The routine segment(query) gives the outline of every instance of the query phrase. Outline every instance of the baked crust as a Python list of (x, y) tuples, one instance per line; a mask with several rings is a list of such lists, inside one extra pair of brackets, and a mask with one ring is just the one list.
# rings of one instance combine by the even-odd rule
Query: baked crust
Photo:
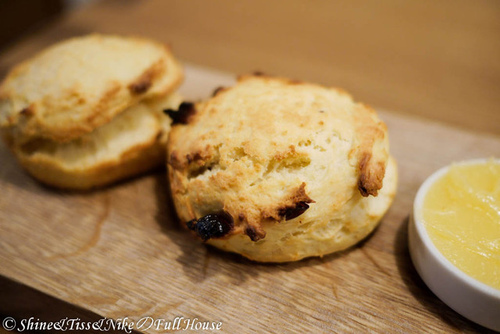
[(43, 138), (61, 142), (71, 141), (111, 121), (114, 117), (139, 101), (161, 97), (172, 93), (182, 80), (182, 69), (166, 45), (144, 38), (93, 34), (86, 36), (69, 39), (54, 45), (14, 67), (0, 86), (0, 127), (16, 127), (16, 136), (18, 141), (26, 141), (35, 138)]
[[(299, 226), (317, 225), (309, 232), (315, 234), (323, 225), (341, 229), (350, 224), (347, 220), (353, 210), (368, 207), (382, 188), (389, 158), (387, 128), (372, 109), (355, 101), (344, 91), (313, 84), (260, 75), (247, 75), (240, 77), (236, 86), (217, 90), (212, 98), (205, 102), (196, 104), (187, 124), (180, 124), (173, 127), (168, 145), (168, 172), (175, 205), (181, 221), (188, 222), (216, 212), (225, 211), (233, 217), (234, 227), (224, 238), (211, 239), (207, 242), (223, 249), (240, 253), (250, 258), (261, 261), (289, 261), (308, 256), (325, 254), (356, 242), (324, 240), (308, 251), (302, 251), (303, 244)], [(395, 190), (395, 182), (387, 187), (384, 197), (391, 200), (378, 202), (383, 207), (375, 217), (361, 223), (371, 231), (389, 206)], [(296, 240), (294, 253), (277, 255), (283, 240)], [(359, 236), (351, 239), (358, 241), (367, 234), (356, 228), (351, 234)], [(297, 209), (299, 216), (287, 215), (287, 211)], [(394, 166), (392, 179), (396, 179), (397, 172)], [(269, 248), (256, 245), (268, 244)], [(327, 247), (322, 243), (335, 245)], [(277, 230), (284, 235), (276, 235)], [(368, 214), (366, 210), (360, 216)]]

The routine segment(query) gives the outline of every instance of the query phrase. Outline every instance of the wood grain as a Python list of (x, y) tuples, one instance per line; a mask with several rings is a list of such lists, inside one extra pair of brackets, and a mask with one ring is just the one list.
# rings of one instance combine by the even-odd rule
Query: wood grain
[(50, 28), (32, 36), (3, 55), (0, 60), (0, 76), (14, 63), (49, 44), (67, 37), (94, 32), (140, 34), (156, 38), (172, 45), (177, 55), (187, 61), (236, 73), (243, 73), (256, 70), (343, 87), (359, 98), (377, 107), (426, 117), (467, 128), (500, 134), (500, 2), (495, 0), (415, 1), (388, 0), (384, 1), (370, 0), (344, 2), (324, 0), (290, 0), (285, 2), (262, 0), (208, 0), (138, 1), (109, 0), (99, 2), (71, 14), (57, 22)]
[[(287, 264), (271, 265), (259, 264), (203, 246), (177, 225), (168, 194), (168, 187), (164, 171), (159, 171), (101, 190), (85, 193), (63, 192), (43, 187), (24, 173), (10, 153), (1, 145), (0, 196), (0, 275), (99, 316), (117, 319), (127, 317), (137, 320), (145, 316), (172, 321), (176, 316), (223, 322), (222, 333), (382, 332), (483, 333), (488, 331), (455, 313), (430, 292), (417, 275), (409, 257), (407, 246), (407, 222), (414, 195), (422, 181), (437, 168), (453, 161), (478, 157), (498, 156), (500, 152), (500, 137), (466, 131), (381, 110), (380, 115), (388, 124), (393, 153), (399, 163), (400, 181), (395, 202), (376, 231), (359, 245), (341, 253)], [(187, 76), (182, 91), (190, 100), (206, 95), (215, 87), (231, 84), (233, 76), (187, 64)], [(8, 305), (9, 300), (2, 300), (1, 304)], [(145, 332), (159, 333), (151, 328)]]

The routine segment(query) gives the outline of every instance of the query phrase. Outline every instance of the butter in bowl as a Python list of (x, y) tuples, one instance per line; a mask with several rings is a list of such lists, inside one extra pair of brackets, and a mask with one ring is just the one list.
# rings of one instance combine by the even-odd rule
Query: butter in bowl
[(430, 176), (422, 185), (417, 193), (409, 226), (409, 248), (412, 260), (419, 274), (431, 290), (444, 302), (463, 316), (481, 325), (500, 332), (500, 160), (490, 159), (465, 161), (442, 168)]

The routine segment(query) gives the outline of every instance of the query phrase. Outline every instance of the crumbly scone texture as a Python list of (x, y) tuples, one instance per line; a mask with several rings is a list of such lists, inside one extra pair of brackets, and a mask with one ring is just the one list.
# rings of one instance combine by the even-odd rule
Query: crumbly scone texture
[(384, 180), (384, 185), (376, 197), (363, 197), (357, 194), (345, 205), (351, 210), (345, 213), (345, 216), (333, 218), (315, 216), (311, 217), (312, 211), (308, 213), (309, 209), (300, 217), (281, 223), (273, 222), (265, 224), (266, 237), (255, 242), (251, 241), (247, 236), (239, 234), (223, 239), (209, 239), (208, 243), (226, 251), (238, 253), (252, 260), (262, 262), (290, 262), (313, 256), (321, 256), (346, 249), (362, 240), (374, 230), (394, 199), (397, 185), (397, 166), (395, 160), (390, 156)]
[(166, 45), (144, 38), (94, 34), (63, 41), (52, 46), (14, 67), (0, 85), (0, 128), (14, 128), (17, 142), (27, 141), (33, 138), (42, 138), (60, 142), (67, 142), (86, 134), (111, 121), (114, 117), (142, 100), (158, 98), (174, 91), (182, 80), (182, 69)]
[(5, 128), (2, 133), (5, 141), (16, 156), (24, 168), (37, 179), (48, 185), (65, 189), (85, 190), (101, 186), (136, 175), (162, 165), (165, 160), (165, 148), (171, 123), (171, 119), (163, 113), (163, 109), (177, 109), (183, 99), (175, 93), (161, 99), (139, 103), (126, 109), (111, 121), (89, 133), (67, 142), (61, 143), (49, 139), (37, 138), (24, 142), (18, 142), (12, 132)]
[(168, 172), (175, 206), (181, 221), (185, 223), (223, 210), (233, 217), (233, 227), (224, 237), (208, 239), (208, 243), (225, 250), (239, 253), (253, 260), (268, 262), (294, 261), (309, 256), (319, 256), (346, 248), (356, 243), (373, 230), (391, 203), (395, 193), (397, 176), (396, 165), (390, 156), (386, 126), (370, 107), (353, 101), (350, 95), (341, 90), (308, 83), (259, 75), (241, 76), (234, 87), (218, 90), (212, 98), (196, 105), (187, 123), (173, 126), (168, 145)]

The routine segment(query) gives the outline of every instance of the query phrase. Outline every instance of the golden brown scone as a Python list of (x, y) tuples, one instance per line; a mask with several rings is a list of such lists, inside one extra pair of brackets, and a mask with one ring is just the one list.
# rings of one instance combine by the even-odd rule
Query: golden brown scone
[(0, 126), (15, 126), (20, 136), (31, 137), (42, 137), (61, 142), (77, 138), (110, 121), (113, 117), (141, 100), (163, 96), (174, 91), (182, 79), (182, 70), (167, 47), (151, 40), (140, 38), (98, 35), (95, 34), (63, 41), (50, 47), (12, 69), (0, 86)]
[(395, 194), (397, 179), (396, 163), (390, 158), (386, 126), (368, 106), (355, 102), (343, 91), (312, 84), (258, 75), (240, 77), (235, 87), (220, 90), (209, 100), (184, 109), (185, 123), (174, 126), (170, 134), (168, 146), (168, 171), (175, 207), (181, 221), (208, 243), (224, 250), (238, 253), (253, 260), (267, 262), (295, 261), (310, 256), (320, 256), (344, 249), (361, 240), (373, 230), (390, 205)]
[(26, 169), (39, 180), (53, 186), (72, 189), (86, 189), (107, 184), (145, 171), (164, 162), (164, 146), (170, 126), (171, 119), (162, 113), (162, 108), (176, 108), (182, 99), (174, 93), (182, 80), (182, 68), (165, 45), (148, 39), (93, 34), (64, 41), (50, 47), (12, 69), (0, 86), (0, 125), (4, 139)]

